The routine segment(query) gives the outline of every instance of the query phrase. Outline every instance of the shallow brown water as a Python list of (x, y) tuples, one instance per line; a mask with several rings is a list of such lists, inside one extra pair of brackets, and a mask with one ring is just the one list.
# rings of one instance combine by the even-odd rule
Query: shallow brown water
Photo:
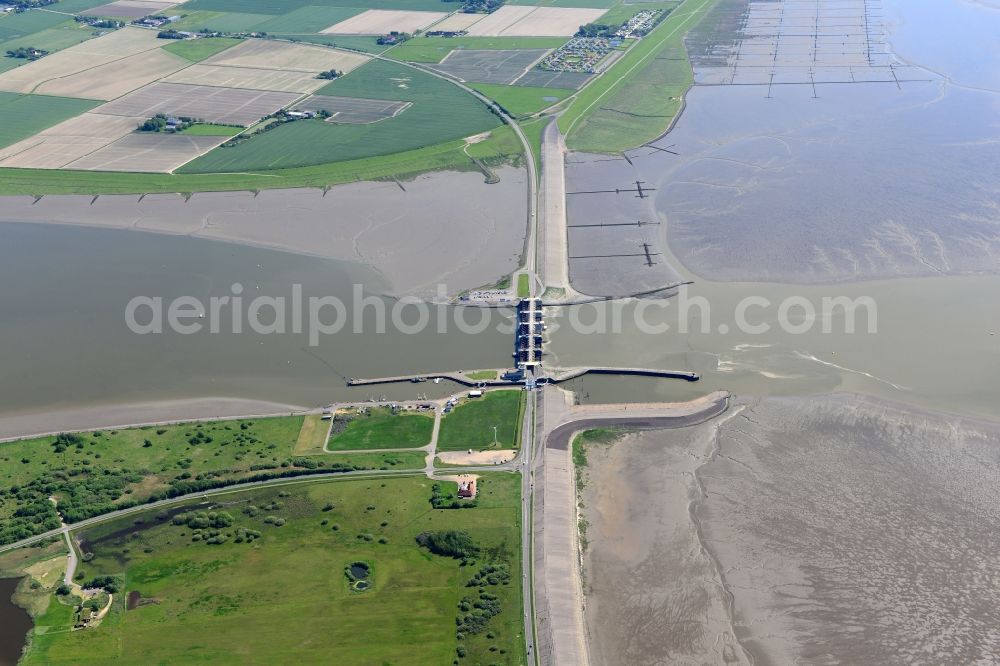
[(15, 666), (19, 660), (27, 636), (33, 625), (30, 617), (27, 612), (12, 603), (11, 598), (21, 579), (0, 579), (0, 666)]

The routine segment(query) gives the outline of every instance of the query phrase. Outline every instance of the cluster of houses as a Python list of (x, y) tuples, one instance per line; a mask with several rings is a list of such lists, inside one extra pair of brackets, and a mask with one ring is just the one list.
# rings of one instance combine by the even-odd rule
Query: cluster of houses
[(575, 37), (567, 43), (549, 55), (539, 63), (538, 67), (544, 71), (565, 72), (594, 73), (599, 62), (620, 45), (620, 40), (601, 37)]
[(157, 28), (166, 25), (173, 23), (181, 19), (181, 16), (171, 16), (167, 17), (151, 15), (133, 21), (132, 24), (137, 26)]
[(638, 13), (628, 21), (615, 33), (615, 37), (626, 39), (645, 35), (654, 27), (657, 21), (660, 10), (644, 10)]

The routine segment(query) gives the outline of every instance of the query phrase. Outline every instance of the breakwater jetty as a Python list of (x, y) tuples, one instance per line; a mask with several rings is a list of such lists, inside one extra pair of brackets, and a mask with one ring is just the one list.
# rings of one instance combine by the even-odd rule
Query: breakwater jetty
[[(465, 386), (480, 388), (522, 385), (529, 389), (549, 383), (558, 384), (590, 374), (679, 379), (691, 382), (698, 381), (701, 377), (695, 372), (647, 368), (590, 366), (558, 369), (550, 374), (543, 372), (542, 364), (545, 324), (542, 310), (544, 306), (540, 298), (524, 298), (517, 305), (517, 326), (515, 335), (513, 356), (515, 368), (511, 370), (497, 369), (493, 379), (477, 379), (459, 371), (366, 378), (348, 378), (347, 386), (369, 386), (383, 384), (448, 380)], [(482, 370), (475, 373), (481, 376)]]

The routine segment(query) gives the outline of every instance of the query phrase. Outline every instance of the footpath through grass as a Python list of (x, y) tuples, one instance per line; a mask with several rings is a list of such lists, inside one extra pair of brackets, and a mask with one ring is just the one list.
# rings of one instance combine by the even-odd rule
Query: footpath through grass
[[(80, 582), (106, 576), (117, 590), (110, 614), (97, 627), (71, 632), (72, 615), (46, 585), (32, 591), (37, 623), (22, 665), (137, 663), (177, 664), (324, 663), (351, 665), (386, 664), (524, 664), (521, 591), (519, 475), (491, 474), (481, 476), (476, 507), (461, 509), (432, 509), (432, 481), (422, 477), (329, 481), (220, 496), (212, 506), (198, 505), (158, 514), (152, 512), (87, 530), (81, 537), (88, 561), (80, 563)], [(418, 534), (436, 533), (436, 543), (463, 545), (472, 551), (465, 558), (438, 554), (418, 544)], [(33, 559), (12, 557), (0, 563), (12, 568)], [(454, 494), (457, 486), (443, 483), (442, 490)], [(467, 620), (480, 607), (490, 611)], [(459, 636), (458, 625), (468, 628)]]
[[(443, 417), (437, 451), (452, 451), (498, 449), (511, 449), (519, 447), (521, 414), (523, 413), (523, 391), (502, 389), (488, 391), (480, 398), (472, 398), (465, 400), (455, 408), (453, 412)], [(496, 426), (496, 445), (494, 445), (494, 426)]]
[(431, 440), (434, 420), (431, 414), (409, 412), (395, 413), (388, 407), (369, 408), (362, 413), (338, 413), (335, 417), (332, 434), (328, 446), (328, 450), (352, 450), (402, 448), (416, 448), (426, 446)]
[(305, 474), (363, 469), (411, 469), (423, 466), (422, 455), (402, 453), (298, 456), (293, 453), (302, 428), (303, 416), (268, 418), (143, 427), (133, 429), (96, 431), (0, 443), (0, 544), (13, 542), (59, 527), (59, 515), (49, 496), (55, 497), (64, 520), (70, 523), (125, 507), (243, 481)]
[[(681, 108), (683, 96), (694, 81), (683, 41), (684, 36), (704, 15), (716, 0), (685, 0), (647, 36), (642, 39), (613, 65), (577, 95), (559, 117), (559, 125), (569, 148), (582, 151), (614, 153), (638, 146), (655, 139), (666, 131)], [(670, 58), (657, 57), (669, 53)]]

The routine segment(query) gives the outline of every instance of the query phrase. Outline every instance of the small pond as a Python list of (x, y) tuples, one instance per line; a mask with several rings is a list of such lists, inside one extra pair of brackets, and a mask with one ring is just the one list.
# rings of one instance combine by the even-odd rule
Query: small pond
[(28, 634), (33, 625), (32, 620), (27, 612), (13, 603), (12, 598), (20, 579), (0, 579), (0, 666), (15, 666), (19, 660)]

